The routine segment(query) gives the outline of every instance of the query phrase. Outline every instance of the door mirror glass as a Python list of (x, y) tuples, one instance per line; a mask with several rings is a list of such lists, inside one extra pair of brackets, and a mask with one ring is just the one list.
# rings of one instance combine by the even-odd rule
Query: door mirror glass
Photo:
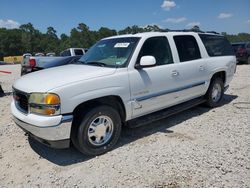
[(141, 56), (140, 62), (140, 66), (141, 68), (146, 67), (151, 67), (156, 65), (156, 60), (154, 56), (143, 56), (142, 58)]

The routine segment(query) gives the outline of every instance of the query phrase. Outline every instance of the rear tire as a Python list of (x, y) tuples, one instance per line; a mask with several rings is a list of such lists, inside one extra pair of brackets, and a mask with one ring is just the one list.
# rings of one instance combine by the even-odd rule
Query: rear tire
[(250, 55), (247, 60), (247, 64), (250, 65)]
[(113, 108), (109, 106), (104, 105), (102, 106), (98, 106), (93, 108), (85, 114), (83, 111), (82, 117), (77, 121), (75, 126), (76, 130), (73, 131), (72, 137), (72, 141), (74, 145), (78, 150), (84, 154), (93, 156), (100, 155), (109, 151), (114, 147), (118, 140), (120, 136), (121, 130), (121, 119), (119, 113)]
[(224, 84), (221, 78), (218, 77), (213, 79), (212, 80), (209, 87), (207, 92), (205, 96), (206, 100), (207, 100), (206, 103), (207, 106), (212, 108), (216, 107), (220, 105), (223, 98), (224, 92)]

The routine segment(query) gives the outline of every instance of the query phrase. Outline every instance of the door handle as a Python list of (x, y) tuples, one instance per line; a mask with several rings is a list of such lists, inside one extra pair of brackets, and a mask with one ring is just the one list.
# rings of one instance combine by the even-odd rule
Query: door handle
[(173, 70), (172, 72), (172, 76), (178, 76), (179, 74), (180, 73), (176, 70)]
[(204, 71), (206, 69), (202, 66), (200, 66), (199, 69), (200, 71)]

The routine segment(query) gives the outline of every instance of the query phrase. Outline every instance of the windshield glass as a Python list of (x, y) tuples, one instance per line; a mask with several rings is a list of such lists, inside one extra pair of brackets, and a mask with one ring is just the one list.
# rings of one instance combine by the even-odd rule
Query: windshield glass
[(86, 64), (95, 66), (112, 67), (126, 67), (129, 60), (140, 38), (136, 37), (127, 37), (125, 38), (120, 38), (108, 39), (102, 40), (98, 42), (92, 47), (91, 47), (85, 55), (81, 57), (78, 63)]

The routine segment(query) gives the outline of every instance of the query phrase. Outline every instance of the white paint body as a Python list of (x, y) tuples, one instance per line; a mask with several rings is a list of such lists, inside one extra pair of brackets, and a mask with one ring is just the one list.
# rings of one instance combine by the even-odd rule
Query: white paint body
[[(93, 99), (113, 95), (117, 96), (121, 98), (126, 112), (126, 121), (157, 111), (161, 109), (175, 105), (195, 98), (204, 95), (208, 89), (212, 77), (216, 72), (225, 71), (226, 75), (225, 88), (232, 79), (236, 68), (236, 58), (233, 56), (209, 57), (209, 56), (198, 34), (191, 32), (169, 32), (167, 33), (146, 33), (142, 34), (117, 36), (112, 38), (121, 37), (139, 37), (141, 38), (133, 54), (127, 67), (121, 68), (112, 68), (83, 65), (68, 65), (44, 70), (25, 75), (14, 83), (13, 87), (26, 93), (39, 92), (49, 92), (58, 94), (61, 100), (61, 114), (67, 114), (72, 113), (75, 108), (80, 104)], [(135, 64), (139, 53), (144, 41), (151, 37), (162, 36), (167, 37), (172, 53), (174, 63), (165, 65), (149, 67), (141, 69), (136, 69)], [(191, 35), (196, 38), (201, 54), (201, 59), (184, 62), (180, 62), (176, 46), (173, 37), (177, 35)], [(21, 118), (25, 121), (36, 126), (47, 126), (39, 121), (33, 116), (23, 114), (14, 109), (16, 105), (12, 105), (12, 112), (15, 117), (25, 116), (27, 118)], [(46, 123), (48, 120), (55, 121), (55, 117), (47, 117)]]

